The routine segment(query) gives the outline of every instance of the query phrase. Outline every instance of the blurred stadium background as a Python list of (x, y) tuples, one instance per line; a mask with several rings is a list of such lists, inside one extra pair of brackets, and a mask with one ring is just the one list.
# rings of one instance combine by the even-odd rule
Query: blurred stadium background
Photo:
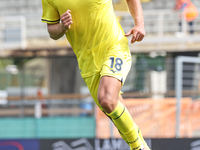
[[(75, 56), (65, 37), (56, 41), (50, 40), (45, 23), (41, 23), (42, 8), (41, 4), (41, 0), (0, 0), (0, 150), (23, 150), (71, 150), (75, 149), (84, 150), (88, 150), (92, 149), (99, 150), (123, 150), (128, 150), (128, 147), (119, 145), (122, 143), (116, 129), (113, 125), (99, 110), (95, 105), (80, 75)], [(200, 16), (194, 20), (194, 34), (190, 34), (188, 25), (185, 20), (181, 20), (183, 25), (182, 32), (179, 31), (179, 17), (181, 13), (173, 10), (175, 1), (163, 0), (141, 0), (144, 13), (146, 36), (142, 42), (130, 45), (133, 63), (131, 70), (123, 87), (123, 95), (125, 104), (130, 111), (135, 121), (141, 129), (145, 138), (153, 150), (200, 150), (200, 49)], [(134, 26), (134, 22), (127, 8), (126, 0), (113, 0), (114, 8), (117, 16), (125, 32)], [(190, 61), (181, 61), (182, 68), (176, 68), (177, 61), (182, 55), (185, 58), (190, 58)], [(200, 12), (200, 0), (191, 0), (196, 6)]]

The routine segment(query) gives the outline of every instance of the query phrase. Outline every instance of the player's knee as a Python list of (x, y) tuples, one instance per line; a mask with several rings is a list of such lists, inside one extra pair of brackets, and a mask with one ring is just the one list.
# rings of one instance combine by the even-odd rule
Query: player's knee
[(110, 96), (108, 95), (98, 95), (98, 100), (100, 105), (104, 110), (105, 112), (110, 113), (113, 111), (116, 106), (115, 101), (117, 101)]

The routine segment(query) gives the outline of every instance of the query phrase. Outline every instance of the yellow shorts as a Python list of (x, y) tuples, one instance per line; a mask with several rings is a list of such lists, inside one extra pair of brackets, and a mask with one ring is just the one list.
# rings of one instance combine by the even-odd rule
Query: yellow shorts
[[(85, 82), (95, 102), (98, 106), (101, 110), (102, 109), (98, 102), (97, 97), (98, 88), (100, 80), (102, 76), (110, 76), (116, 78), (122, 82), (122, 86), (123, 85), (130, 70), (132, 61), (131, 59), (131, 55), (129, 53), (125, 52), (126, 53), (121, 53), (115, 54), (106, 58), (105, 59), (104, 63), (103, 63), (101, 71), (92, 76), (85, 78), (84, 79)], [(118, 93), (121, 94), (122, 92)]]

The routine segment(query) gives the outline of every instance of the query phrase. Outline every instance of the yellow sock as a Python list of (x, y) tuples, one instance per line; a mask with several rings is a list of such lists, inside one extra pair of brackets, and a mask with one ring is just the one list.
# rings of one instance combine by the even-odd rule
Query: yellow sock
[[(144, 146), (147, 150), (151, 150), (148, 146), (142, 135), (140, 128), (138, 126), (138, 132), (140, 139), (142, 142)], [(119, 133), (126, 143), (129, 145), (129, 144), (125, 136), (119, 131)]]
[(109, 114), (107, 113), (108, 116), (112, 118), (112, 120), (115, 125), (125, 138), (127, 141), (127, 142), (131, 148), (131, 150), (136, 150), (143, 149), (144, 146), (139, 136), (138, 132), (138, 128), (136, 124), (134, 123), (132, 118), (130, 114), (124, 105), (119, 101), (116, 108), (110, 113)]
[(128, 145), (129, 145), (128, 141), (124, 135), (118, 130), (118, 131), (120, 135)]
[[(125, 136), (118, 130), (119, 133), (126, 143), (129, 145), (129, 144)], [(108, 114), (103, 111), (108, 118), (112, 121), (113, 121), (111, 117), (107, 115)]]

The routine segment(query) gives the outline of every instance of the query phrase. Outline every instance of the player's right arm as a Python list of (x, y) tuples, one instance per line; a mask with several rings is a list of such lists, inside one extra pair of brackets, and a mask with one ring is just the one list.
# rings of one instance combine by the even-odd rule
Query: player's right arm
[(132, 34), (131, 44), (132, 43), (134, 43), (136, 41), (142, 41), (145, 35), (144, 21), (143, 16), (143, 12), (140, 0), (126, 0), (131, 14), (135, 22), (135, 26), (124, 35), (126, 36), (130, 36)]
[(61, 22), (60, 23), (52, 24), (48, 24), (47, 22), (47, 26), (49, 34), (52, 39), (56, 40), (62, 37), (70, 28), (70, 26), (73, 22), (72, 21), (71, 12), (72, 11), (68, 10), (63, 14), (62, 14), (60, 18)]

